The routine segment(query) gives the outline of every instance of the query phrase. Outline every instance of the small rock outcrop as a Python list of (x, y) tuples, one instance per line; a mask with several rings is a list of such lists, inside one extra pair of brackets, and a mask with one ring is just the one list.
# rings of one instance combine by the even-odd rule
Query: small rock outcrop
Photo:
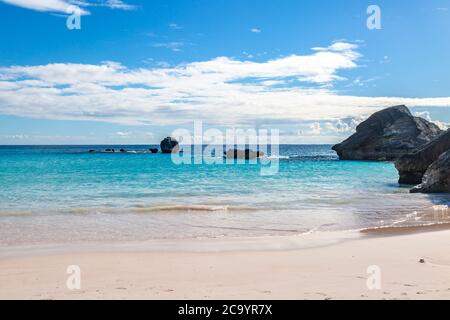
[(440, 156), (427, 170), (423, 178), (422, 184), (421, 184), (410, 191), (413, 193), (450, 193), (450, 150)]
[(359, 160), (390, 161), (399, 159), (400, 157), (413, 151), (434, 139), (442, 133), (438, 126), (424, 119), (413, 116), (407, 107), (402, 105), (388, 108), (375, 113), (359, 125), (356, 129), (356, 133), (342, 143), (338, 144), (333, 147), (341, 160)]
[(224, 153), (225, 158), (229, 159), (233, 159), (238, 160), (236, 159), (253, 160), (264, 156), (264, 153), (259, 151), (253, 151), (248, 149), (244, 150), (231, 149)]
[(160, 145), (162, 153), (166, 154), (177, 153), (179, 152), (179, 144), (177, 140), (170, 137), (167, 137), (162, 141)]
[(154, 154), (158, 153), (158, 149), (156, 148), (152, 148), (148, 150), (150, 151), (150, 153)]
[(401, 184), (412, 184), (416, 185), (421, 183), (424, 175), (429, 166), (434, 162), (445, 152), (450, 149), (450, 130), (448, 130), (432, 141), (423, 146), (413, 153), (403, 156), (396, 163), (396, 167), (399, 172), (400, 177), (399, 182)]

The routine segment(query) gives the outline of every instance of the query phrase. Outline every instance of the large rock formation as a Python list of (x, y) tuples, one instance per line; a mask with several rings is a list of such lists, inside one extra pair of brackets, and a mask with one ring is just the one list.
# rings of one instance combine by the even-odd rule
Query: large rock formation
[(424, 175), (429, 166), (435, 161), (445, 152), (450, 149), (450, 130), (447, 131), (439, 136), (439, 137), (423, 146), (419, 149), (411, 154), (406, 155), (400, 158), (396, 163), (396, 167), (399, 172), (400, 177), (399, 182), (401, 184), (412, 184), (416, 185), (421, 183)]
[(250, 160), (254, 160), (256, 159), (264, 156), (264, 153), (259, 151), (253, 151), (248, 149), (244, 150), (231, 149), (224, 153), (225, 158), (227, 159), (231, 159), (238, 160), (236, 159)]
[(166, 154), (175, 153), (179, 152), (179, 145), (178, 141), (170, 137), (167, 137), (162, 141), (160, 145), (162, 153)]
[(450, 193), (450, 150), (441, 155), (427, 170), (423, 178), (422, 184), (411, 190), (411, 192), (415, 193), (419, 192), (426, 193)]
[(406, 106), (396, 106), (385, 109), (374, 114), (358, 126), (355, 134), (343, 142), (333, 147), (341, 160), (364, 160), (387, 161), (396, 160), (402, 156), (412, 152), (418, 148), (436, 138), (442, 131), (434, 124), (424, 119), (413, 116)]

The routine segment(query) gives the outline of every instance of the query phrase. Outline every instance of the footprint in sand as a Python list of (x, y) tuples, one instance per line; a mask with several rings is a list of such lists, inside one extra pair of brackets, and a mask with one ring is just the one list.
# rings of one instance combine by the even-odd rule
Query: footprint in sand
[(316, 292), (308, 292), (304, 294), (309, 295), (318, 295), (324, 297), (325, 299), (329, 298), (327, 294), (326, 293)]

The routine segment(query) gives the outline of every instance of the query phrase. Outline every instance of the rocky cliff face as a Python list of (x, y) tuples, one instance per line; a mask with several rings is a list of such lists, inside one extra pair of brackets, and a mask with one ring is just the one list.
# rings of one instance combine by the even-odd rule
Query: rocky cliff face
[(423, 178), (423, 183), (410, 191), (414, 193), (420, 192), (425, 193), (450, 193), (450, 150), (441, 155), (427, 170)]
[(412, 184), (416, 185), (421, 183), (424, 175), (429, 166), (441, 156), (445, 152), (450, 149), (450, 129), (437, 138), (421, 147), (420, 149), (411, 154), (406, 155), (400, 158), (396, 163), (396, 167), (399, 172), (400, 177), (399, 182), (401, 184)]
[(402, 156), (412, 152), (418, 148), (431, 141), (442, 133), (438, 126), (424, 119), (413, 116), (406, 106), (396, 106), (385, 109), (374, 114), (358, 126), (355, 134), (343, 142), (333, 147), (341, 160), (365, 160), (386, 161), (397, 160)]

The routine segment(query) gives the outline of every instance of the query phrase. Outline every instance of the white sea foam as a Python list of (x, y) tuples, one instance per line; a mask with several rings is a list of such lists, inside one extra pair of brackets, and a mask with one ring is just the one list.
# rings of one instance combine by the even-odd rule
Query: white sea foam
[(435, 205), (434, 207), (433, 205), (433, 210), (436, 211), (445, 211), (449, 209), (448, 205)]
[(130, 211), (140, 213), (167, 212), (212, 212), (243, 211), (251, 211), (258, 210), (257, 208), (249, 207), (238, 206), (222, 205), (169, 205), (165, 206), (159, 206), (145, 207), (135, 208)]
[(271, 156), (263, 157), (265, 159), (272, 160), (276, 160), (278, 159), (283, 160), (287, 160), (291, 158), (288, 156), (272, 155)]

